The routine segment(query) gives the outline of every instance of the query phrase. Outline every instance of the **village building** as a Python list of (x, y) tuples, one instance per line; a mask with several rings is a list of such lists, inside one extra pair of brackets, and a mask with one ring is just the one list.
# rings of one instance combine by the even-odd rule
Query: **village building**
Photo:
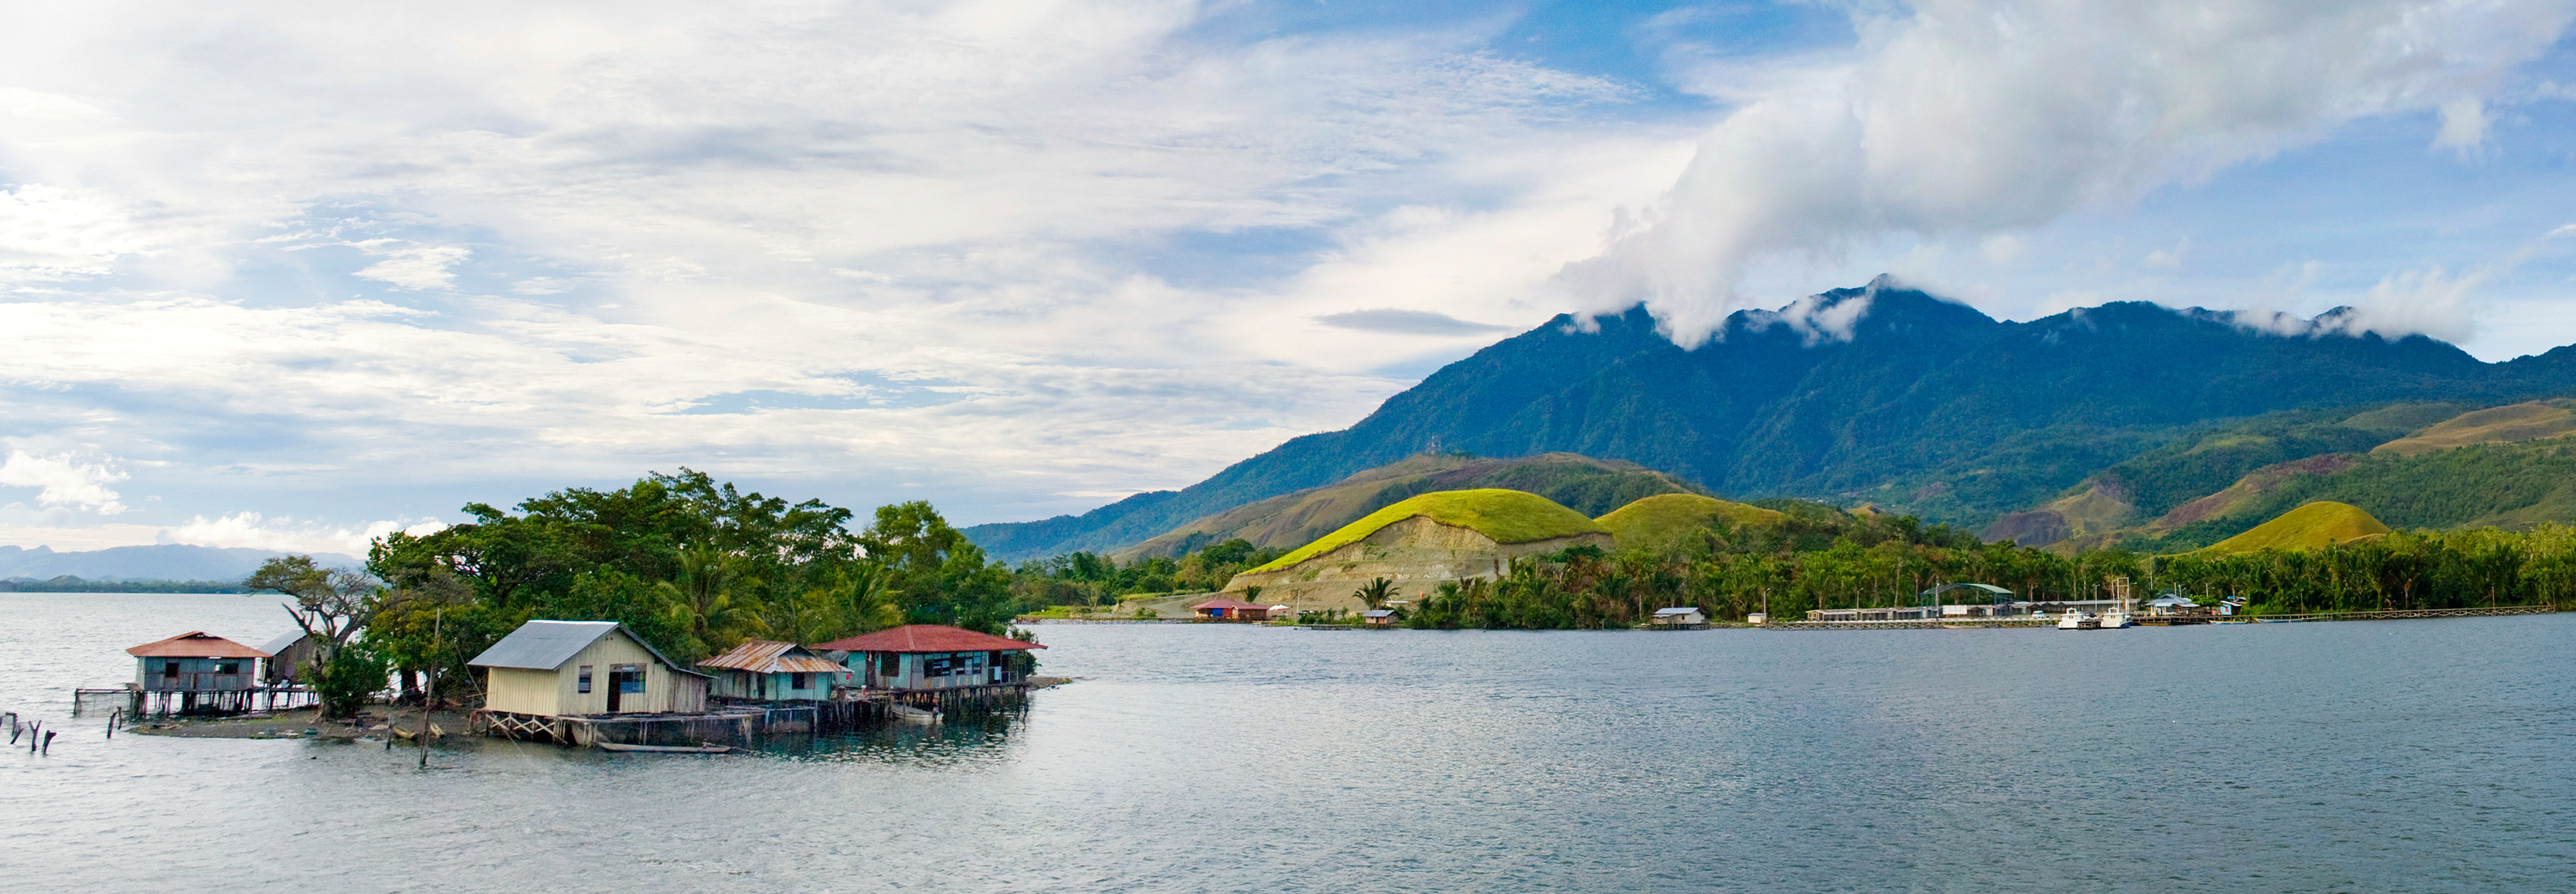
[(1044, 645), (941, 625), (907, 625), (813, 646), (813, 650), (833, 657), (849, 672), (851, 681), (869, 690), (924, 691), (1024, 685), (1022, 675), (1012, 670), (1011, 656)]
[(1396, 611), (1391, 609), (1375, 609), (1359, 613), (1366, 627), (1375, 628), (1392, 628), (1396, 620)]
[(309, 634), (300, 629), (280, 635), (260, 648), (270, 656), (263, 663), (262, 680), (264, 684), (274, 686), (299, 684), (309, 664), (315, 660), (316, 648)]
[(468, 665), (486, 671), (486, 711), (539, 718), (626, 713), (690, 713), (706, 711), (710, 677), (678, 665), (613, 621), (531, 620), (470, 661)]
[(201, 631), (193, 631), (124, 650), (137, 660), (136, 678), (130, 689), (130, 713), (224, 713), (253, 710), (261, 690), (259, 664), (270, 653)]
[(710, 693), (715, 698), (757, 701), (816, 701), (829, 699), (836, 683), (848, 672), (843, 667), (794, 643), (749, 639), (722, 654), (698, 662), (698, 668), (711, 676)]
[(1190, 607), (1202, 620), (1232, 622), (1261, 622), (1271, 619), (1273, 607), (1224, 597), (1219, 597)]
[(1708, 625), (1708, 618), (1697, 607), (1668, 607), (1657, 610), (1649, 622), (1650, 627), (1656, 629), (1705, 629)]

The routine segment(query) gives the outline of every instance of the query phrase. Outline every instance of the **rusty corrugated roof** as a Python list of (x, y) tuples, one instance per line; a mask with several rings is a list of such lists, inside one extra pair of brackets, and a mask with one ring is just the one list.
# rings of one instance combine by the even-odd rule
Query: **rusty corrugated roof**
[(141, 657), (204, 658), (268, 658), (270, 653), (201, 631), (192, 631), (180, 635), (126, 649), (130, 655)]
[(817, 651), (924, 653), (999, 650), (1023, 650), (1047, 647), (1042, 645), (941, 625), (908, 625), (814, 646)]
[(841, 671), (841, 667), (792, 643), (752, 639), (748, 640), (721, 654), (698, 662), (701, 668), (737, 670), (759, 673), (833, 673)]

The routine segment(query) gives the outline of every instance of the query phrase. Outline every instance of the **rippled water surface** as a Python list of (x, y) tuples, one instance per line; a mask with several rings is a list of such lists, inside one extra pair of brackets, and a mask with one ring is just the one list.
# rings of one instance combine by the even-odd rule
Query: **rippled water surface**
[(95, 722), (67, 720), (69, 688), (126, 679), (125, 646), (197, 628), (255, 643), (290, 626), (271, 600), (236, 596), (0, 594), (0, 707), (63, 724), (51, 756), (0, 753), (0, 887), (216, 891), (268, 889), (511, 891), (2576, 891), (2576, 616), (2126, 630), (1602, 633), (1320, 632), (1217, 626), (1043, 626), (1044, 672), (1081, 678), (1035, 696), (1027, 712), (934, 730), (893, 730), (756, 756), (620, 756), (490, 741), (444, 749), (420, 772), (414, 753), (364, 744), (103, 737)]

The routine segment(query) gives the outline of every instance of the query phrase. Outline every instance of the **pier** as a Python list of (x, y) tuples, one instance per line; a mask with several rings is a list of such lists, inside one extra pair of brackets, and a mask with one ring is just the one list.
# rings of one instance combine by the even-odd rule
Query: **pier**
[(901, 704), (958, 713), (1005, 708), (1021, 703), (1032, 686), (1026, 681), (925, 690), (843, 690), (831, 700), (784, 702), (725, 702), (696, 713), (641, 713), (549, 716), (488, 709), (476, 710), (469, 715), (467, 733), (582, 747), (604, 744), (658, 746), (722, 745), (749, 748), (772, 736), (832, 734), (891, 719), (890, 705)]

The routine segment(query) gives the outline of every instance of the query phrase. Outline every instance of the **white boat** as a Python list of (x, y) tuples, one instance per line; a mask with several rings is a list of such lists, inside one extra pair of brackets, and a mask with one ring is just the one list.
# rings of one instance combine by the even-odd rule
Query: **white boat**
[(2136, 626), (2136, 622), (2127, 611), (2120, 609), (2113, 609), (2102, 614), (2097, 621), (2098, 629), (2116, 629)]
[(2081, 610), (2069, 609), (2063, 613), (2056, 625), (2057, 629), (2066, 630), (2089, 629), (2096, 629), (2098, 625), (2098, 620)]
[(925, 725), (937, 724), (941, 722), (940, 712), (933, 710), (927, 710), (903, 704), (890, 704), (888, 707), (890, 714), (900, 722)]

